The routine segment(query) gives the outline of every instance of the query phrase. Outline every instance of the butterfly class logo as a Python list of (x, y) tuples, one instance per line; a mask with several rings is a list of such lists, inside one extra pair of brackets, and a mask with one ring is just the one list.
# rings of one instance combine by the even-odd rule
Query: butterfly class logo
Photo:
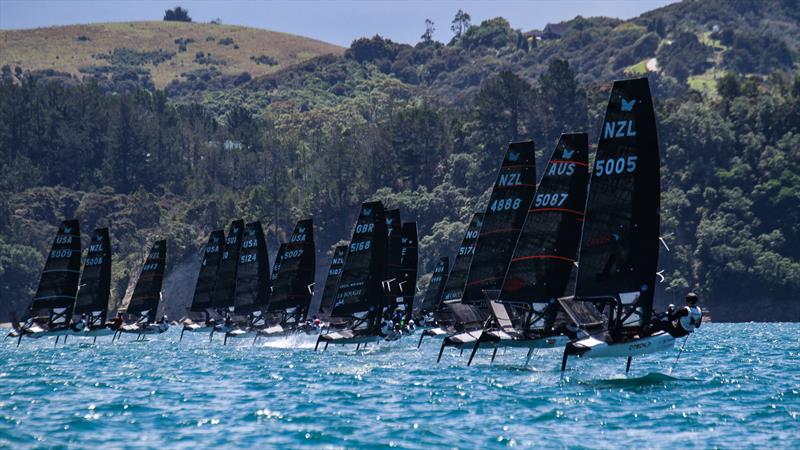
[(301, 234), (305, 233), (306, 228), (304, 227), (298, 227), (297, 232), (297, 234)]
[(632, 112), (633, 108), (635, 105), (637, 101), (636, 99), (630, 100), (629, 101), (624, 98), (621, 98), (621, 111), (626, 112)]
[(520, 154), (519, 152), (510, 152), (508, 156), (508, 160), (511, 162), (515, 162), (519, 160)]
[(564, 146), (563, 154), (563, 158), (566, 159), (571, 159), (571, 158), (575, 152), (574, 150), (570, 150), (569, 148), (565, 147)]
[(72, 232), (72, 228), (70, 227), (64, 227), (63, 231), (68, 234)]
[(232, 229), (232, 233), (238, 233), (240, 229), (238, 228), (240, 227), (235, 227)]
[(371, 215), (372, 211), (372, 209), (370, 208), (364, 208), (362, 212), (362, 215), (367, 216)]

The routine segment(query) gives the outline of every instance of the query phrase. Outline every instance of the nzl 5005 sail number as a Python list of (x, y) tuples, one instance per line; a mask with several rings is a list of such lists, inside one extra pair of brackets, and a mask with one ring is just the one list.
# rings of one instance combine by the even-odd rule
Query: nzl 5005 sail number
[(595, 176), (607, 176), (625, 173), (634, 173), (637, 167), (637, 155), (632, 155), (627, 157), (614, 158), (605, 160), (601, 159), (596, 161), (595, 166)]

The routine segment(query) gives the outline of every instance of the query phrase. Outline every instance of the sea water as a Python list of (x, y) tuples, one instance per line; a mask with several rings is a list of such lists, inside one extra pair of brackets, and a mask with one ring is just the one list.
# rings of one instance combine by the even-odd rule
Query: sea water
[(190, 334), (179, 343), (179, 327), (141, 343), (127, 335), (113, 345), (108, 337), (92, 340), (71, 337), (65, 346), (51, 338), (0, 341), (0, 448), (62, 447), (195, 448), (503, 448), (508, 447), (567, 448), (657, 447), (800, 448), (800, 324), (706, 324), (685, 342), (678, 340), (674, 351), (634, 358), (630, 374), (625, 375), (625, 359), (570, 359), (567, 372), (560, 373), (561, 351), (539, 351), (525, 368), (525, 350), (500, 350), (494, 363), (490, 363), (491, 350), (481, 350), (470, 368), (466, 366), (468, 353), (447, 348), (440, 363), (435, 363), (441, 340), (427, 340), (417, 349), (418, 335), (356, 351), (354, 347), (330, 347), (324, 352), (313, 350), (313, 339), (285, 339), (254, 344), (247, 338), (223, 346), (221, 336), (209, 343), (208, 334)]

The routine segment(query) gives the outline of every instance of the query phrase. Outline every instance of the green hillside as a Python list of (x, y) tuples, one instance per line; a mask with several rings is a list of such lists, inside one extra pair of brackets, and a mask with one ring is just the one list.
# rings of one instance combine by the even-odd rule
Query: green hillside
[[(82, 83), (52, 71), (13, 65), (3, 68), (0, 90), (0, 264), (0, 295), (15, 305), (25, 305), (36, 282), (49, 239), (60, 217), (80, 216), (84, 230), (110, 223), (115, 252), (114, 291), (119, 302), (147, 241), (158, 235), (170, 239), (167, 297), (172, 317), (183, 312), (190, 296), (199, 245), (207, 232), (238, 216), (267, 223), (269, 246), (274, 250), (299, 217), (314, 216), (319, 275), (325, 272), (331, 245), (348, 238), (359, 202), (377, 198), (419, 222), (421, 272), (431, 271), (438, 256), (452, 255), (472, 212), (482, 208), (505, 146), (510, 140), (534, 138), (541, 164), (562, 131), (587, 130), (595, 143), (612, 79), (647, 75), (654, 93), (663, 161), (662, 232), (670, 251), (663, 251), (660, 266), (665, 277), (657, 296), (660, 303), (677, 302), (689, 288), (701, 293), (715, 320), (800, 320), (800, 82), (798, 51), (800, 20), (793, 1), (768, 1), (686, 1), (628, 20), (577, 17), (565, 23), (563, 35), (541, 41), (538, 31), (513, 30), (502, 17), (470, 25), (448, 42), (395, 43), (378, 36), (358, 39), (343, 53), (318, 56), (259, 76), (238, 78), (217, 67), (205, 67), (157, 89), (138, 78), (109, 76), (100, 82)], [(0, 320), (7, 313), (9, 302), (0, 302)]]
[(112, 77), (149, 81), (157, 88), (163, 88), (173, 81), (186, 80), (193, 72), (214, 68), (224, 75), (237, 76), (243, 73), (258, 77), (323, 54), (341, 54), (344, 49), (334, 45), (308, 38), (265, 30), (231, 25), (167, 21), (149, 21), (63, 26), (23, 30), (0, 31), (0, 66), (20, 67), (29, 70), (53, 70), (70, 74), (80, 79), (89, 78), (107, 79)]

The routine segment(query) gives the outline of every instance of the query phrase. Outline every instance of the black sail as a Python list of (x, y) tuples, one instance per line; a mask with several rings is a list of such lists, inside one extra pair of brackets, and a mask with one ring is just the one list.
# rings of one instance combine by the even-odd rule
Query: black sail
[(312, 294), (311, 286), (314, 281), (315, 273), (315, 249), (312, 219), (305, 219), (297, 223), (287, 243), (281, 244), (272, 273), (272, 290), (268, 311), (284, 311), (299, 320), (303, 319), (307, 316)]
[(31, 307), (31, 311), (35, 317), (39, 311), (45, 309), (49, 310), (51, 325), (59, 325), (66, 324), (71, 317), (79, 282), (81, 261), (81, 245), (79, 224), (78, 220), (66, 220), (61, 223), (48, 255)]
[(589, 175), (588, 164), (588, 137), (586, 132), (561, 136), (544, 171), (511, 260), (498, 301), (502, 303), (529, 304), (532, 308), (531, 327), (543, 328), (552, 317), (547, 308), (560, 297), (566, 296), (571, 274), (575, 266), (583, 221)]
[(646, 328), (651, 316), (659, 248), (660, 208), (660, 160), (653, 105), (647, 78), (615, 81), (612, 89), (601, 132), (591, 178), (580, 250), (575, 294), (578, 298), (615, 297), (624, 305), (624, 311), (614, 328), (625, 328), (637, 331)]
[(155, 241), (142, 268), (126, 311), (129, 314), (148, 315), (148, 323), (155, 322), (161, 298), (161, 293), (165, 269), (166, 253), (166, 240)]
[(450, 272), (443, 289), (442, 299), (442, 303), (446, 303), (457, 301), (462, 297), (472, 261), (475, 249), (475, 245), (483, 223), (483, 213), (475, 213), (472, 218), (456, 255), (452, 270)]
[(212, 296), (219, 266), (222, 256), (224, 244), (224, 230), (216, 230), (211, 232), (208, 240), (203, 250), (203, 257), (190, 309), (190, 311), (197, 312), (203, 312), (212, 307)]
[(439, 307), (447, 280), (449, 269), (449, 257), (444, 256), (438, 260), (433, 272), (422, 302), (419, 308), (419, 314), (423, 316), (428, 313), (434, 312)]
[(387, 234), (384, 208), (381, 202), (364, 202), (362, 206), (349, 246), (335, 298), (332, 317), (346, 320), (350, 318), (366, 319), (368, 327), (376, 327), (379, 323), (384, 305), (384, 292), (381, 284), (385, 276)]
[(500, 290), (514, 250), (517, 239), (522, 228), (535, 191), (536, 175), (534, 147), (533, 141), (510, 143), (499, 171), (483, 220), (483, 224), (475, 246), (475, 251), (461, 303), (468, 305), (486, 306), (484, 290)]
[(398, 300), (402, 299), (405, 310), (405, 321), (411, 320), (413, 309), (414, 299), (416, 292), (416, 286), (418, 266), (418, 243), (417, 226), (416, 222), (407, 222), (402, 224), (401, 237), (402, 250), (401, 251), (400, 270), (398, 287), (399, 293)]
[(102, 325), (105, 321), (109, 304), (111, 284), (111, 249), (109, 232), (108, 228), (95, 229), (90, 242), (82, 273), (74, 310), (74, 314), (91, 314), (91, 326)]
[(219, 265), (213, 292), (212, 297), (212, 308), (221, 309), (233, 307), (236, 287), (236, 279), (239, 260), (239, 254), (241, 245), (244, 226), (244, 220), (238, 219), (231, 222), (224, 244), (222, 256)]
[(325, 318), (330, 317), (333, 307), (337, 288), (347, 252), (348, 246), (344, 245), (335, 247), (322, 295), (320, 306), (320, 316)]
[(387, 238), (387, 264), (385, 273), (386, 287), (386, 294), (388, 299), (393, 300), (399, 293), (399, 288), (398, 284), (400, 280), (402, 244), (401, 218), (399, 209), (390, 209), (385, 212), (386, 216)]
[(243, 315), (265, 308), (269, 302), (270, 288), (270, 273), (267, 247), (261, 222), (257, 221), (245, 224), (239, 254), (239, 260), (236, 275), (234, 303), (234, 309), (235, 313)]

